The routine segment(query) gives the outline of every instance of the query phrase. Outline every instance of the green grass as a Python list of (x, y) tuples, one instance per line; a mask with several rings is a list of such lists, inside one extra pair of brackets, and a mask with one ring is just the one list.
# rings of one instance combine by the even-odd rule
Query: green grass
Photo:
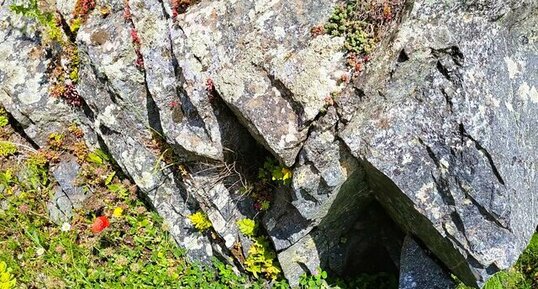
[[(530, 243), (526, 249), (522, 254), (514, 267), (508, 270), (498, 272), (489, 279), (484, 286), (483, 289), (531, 289), (538, 288), (538, 232), (532, 238)], [(460, 283), (456, 289), (473, 289)]]
[[(188, 262), (182, 249), (176, 245), (167, 230), (167, 226), (156, 212), (148, 209), (138, 196), (136, 187), (115, 175), (105, 155), (99, 151), (88, 153), (87, 148), (82, 147), (79, 140), (71, 134), (55, 134), (63, 137), (51, 137), (48, 147), (35, 153), (1, 157), (0, 178), (0, 264), (5, 263), (11, 277), (15, 277), (16, 287), (1, 285), (7, 288), (241, 288), (245, 287), (262, 288), (267, 282), (263, 280), (254, 280), (246, 275), (236, 275), (230, 266), (215, 260), (213, 266), (203, 266)], [(49, 165), (66, 153), (77, 155), (82, 168), (79, 181), (84, 188), (94, 192), (81, 209), (77, 210), (73, 219), (63, 224), (55, 224), (49, 220), (46, 205), (53, 193), (56, 185), (50, 176)], [(99, 233), (93, 233), (91, 229), (92, 223), (97, 216), (108, 216), (111, 225)]]

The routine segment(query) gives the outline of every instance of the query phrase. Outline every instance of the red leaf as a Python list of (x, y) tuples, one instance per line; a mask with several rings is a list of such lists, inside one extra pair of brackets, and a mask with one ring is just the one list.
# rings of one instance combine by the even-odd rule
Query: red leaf
[(98, 233), (102, 231), (110, 225), (110, 223), (107, 217), (105, 216), (100, 216), (96, 218), (93, 223), (91, 229), (93, 233)]

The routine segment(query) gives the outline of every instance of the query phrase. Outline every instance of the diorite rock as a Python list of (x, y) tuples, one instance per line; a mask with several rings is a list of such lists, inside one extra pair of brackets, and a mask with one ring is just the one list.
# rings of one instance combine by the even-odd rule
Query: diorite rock
[(54, 195), (47, 205), (50, 217), (54, 222), (59, 223), (69, 221), (73, 215), (73, 209), (80, 208), (89, 193), (85, 192), (83, 188), (77, 185), (77, 177), (80, 171), (80, 167), (75, 156), (67, 155), (53, 168), (52, 172), (54, 179), (58, 182), (58, 186), (55, 190), (55, 194)]
[[(538, 224), (536, 169), (537, 158), (538, 72), (538, 4), (534, 1), (461, 1), (423, 0), (407, 1), (404, 12), (374, 52), (364, 72), (348, 84), (343, 37), (311, 34), (312, 28), (325, 24), (338, 1), (227, 0), (199, 2), (177, 17), (169, 1), (110, 1), (107, 12), (93, 11), (77, 33), (76, 40), (81, 61), (76, 88), (84, 100), (81, 109), (72, 109), (61, 100), (48, 97), (48, 65), (56, 47), (42, 46), (36, 22), (13, 14), (8, 7), (14, 2), (7, 0), (0, 5), (0, 104), (8, 110), (37, 145), (45, 145), (49, 133), (66, 127), (72, 121), (82, 124), (89, 142), (104, 147), (127, 176), (139, 186), (171, 228), (171, 234), (193, 259), (208, 261), (214, 253), (228, 259), (238, 243), (244, 243), (235, 225), (237, 220), (256, 215), (250, 200), (241, 195), (240, 187), (256, 162), (263, 161), (267, 152), (294, 171), (291, 184), (277, 187), (272, 206), (261, 220), (276, 250), (285, 276), (295, 285), (302, 273), (316, 273), (319, 267), (341, 274), (351, 274), (370, 263), (380, 270), (414, 268), (412, 263), (400, 264), (399, 255), (405, 232), (414, 236), (452, 272), (468, 284), (480, 284), (497, 271), (513, 265)], [(205, 211), (213, 224), (215, 239), (195, 231), (186, 216), (200, 210)], [(74, 1), (57, 1), (57, 7), (67, 20)], [(388, 262), (371, 262), (378, 257)], [(407, 241), (404, 251), (412, 247)]]
[(482, 283), (492, 274), (513, 264), (528, 242), (538, 223), (536, 196), (538, 185), (535, 181), (538, 137), (538, 129), (535, 125), (538, 108), (536, 89), (538, 81), (537, 6), (535, 1), (482, 1), (478, 3), (463, 3), (448, 1), (414, 1), (393, 40), (379, 49), (379, 54), (359, 86), (364, 94), (353, 119), (339, 135), (365, 167), (370, 184), (380, 202), (401, 226), (414, 234), (451, 270), (467, 283)]
[(411, 236), (406, 236), (402, 249), (402, 253), (400, 262), (401, 266), (400, 271), (399, 289), (455, 289), (456, 285), (449, 274), (442, 269), (435, 261), (431, 259), (415, 240)]

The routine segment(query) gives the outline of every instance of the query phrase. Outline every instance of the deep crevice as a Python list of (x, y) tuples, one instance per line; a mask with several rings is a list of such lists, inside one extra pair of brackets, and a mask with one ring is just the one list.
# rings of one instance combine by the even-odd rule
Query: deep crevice
[[(5, 110), (8, 117), (8, 121), (11, 126), (16, 133), (31, 145), (31, 147), (37, 150), (40, 148), (38, 144), (30, 137), (28, 136), (24, 130), (24, 128), (21, 123), (20, 123), (14, 118), (12, 114)], [(31, 121), (29, 117), (28, 119)]]

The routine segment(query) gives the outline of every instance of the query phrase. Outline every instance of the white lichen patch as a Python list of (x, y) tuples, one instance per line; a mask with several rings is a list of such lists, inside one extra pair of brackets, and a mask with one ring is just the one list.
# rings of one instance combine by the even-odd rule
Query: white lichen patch
[(183, 240), (182, 244), (181, 245), (188, 250), (197, 250), (202, 249), (203, 245), (203, 242), (198, 238), (194, 235), (190, 235), (192, 236), (186, 236)]
[(514, 112), (514, 108), (513, 108), (512, 104), (506, 101), (505, 100), (505, 105), (507, 109), (511, 112)]
[(271, 10), (272, 7), (279, 2), (281, 1), (279, 0), (256, 0), (254, 10), (256, 14), (262, 13), (266, 11)]
[(529, 92), (528, 95), (529, 98), (532, 103), (538, 103), (538, 92), (536, 88), (537, 87), (532, 86), (532, 87)]
[(229, 193), (227, 189), (224, 185), (223, 183), (218, 183), (210, 189), (209, 194), (213, 202), (218, 210), (220, 210), (224, 209), (226, 205), (228, 205), (231, 201), (229, 197), (228, 198), (228, 193)]
[(273, 28), (274, 32), (275, 39), (280, 40), (285, 38), (286, 37), (286, 33), (283, 27), (275, 27)]
[(108, 126), (113, 126), (117, 123), (116, 119), (114, 115), (114, 110), (116, 109), (116, 105), (112, 104), (107, 106), (102, 114), (98, 115), (98, 117), (102, 123), (103, 123)]
[[(244, 80), (243, 78), (249, 75), (242, 75), (243, 70), (240, 69), (224, 68), (221, 74), (218, 75), (213, 79), (216, 87), (221, 95), (227, 102), (234, 103), (238, 101), (245, 93)], [(227, 76), (225, 77), (220, 77), (220, 75)]]
[(440, 219), (443, 215), (441, 209), (438, 207), (432, 207), (430, 211), (433, 218), (436, 220)]
[(535, 86), (529, 86), (527, 82), (523, 82), (518, 89), (518, 94), (520, 98), (524, 101), (530, 100), (533, 103), (538, 103), (538, 92)]
[(135, 180), (136, 184), (145, 189), (152, 189), (155, 185), (155, 180), (154, 176), (150, 172), (144, 171), (143, 173), (142, 171), (141, 177), (137, 179), (134, 175), (133, 178)]
[(516, 77), (517, 75), (522, 73), (523, 69), (524, 63), (520, 61), (516, 61), (511, 58), (507, 56), (504, 59), (505, 63), (506, 63), (509, 75), (509, 78), (512, 79)]
[(441, 173), (444, 174), (448, 173), (448, 170), (450, 166), (448, 160), (444, 159), (446, 158), (441, 158), (439, 161)]
[[(43, 75), (33, 71), (30, 74), (29, 70), (36, 70), (26, 66), (24, 66), (33, 64), (37, 66), (39, 62), (26, 62), (22, 63), (10, 60), (13, 54), (11, 48), (8, 43), (5, 45), (0, 44), (0, 82), (3, 88), (11, 93), (11, 97), (17, 97), (23, 104), (28, 105), (36, 103), (40, 100), (46, 91), (40, 84)], [(14, 93), (18, 86), (24, 86), (24, 90), (20, 93)], [(27, 54), (27, 51), (18, 51), (22, 54)], [(31, 75), (33, 78), (28, 79)]]
[(408, 164), (412, 162), (413, 158), (411, 155), (412, 154), (407, 153), (403, 156), (402, 161), (402, 165), (404, 165)]
[(415, 196), (423, 203), (428, 203), (428, 201), (430, 197), (433, 193), (435, 188), (435, 184), (432, 182), (425, 184), (416, 192)]
[(227, 248), (231, 248), (235, 242), (235, 239), (233, 235), (232, 234), (228, 234), (224, 236), (225, 244), (225, 245)]
[(334, 38), (326, 35), (315, 38), (307, 48), (295, 54), (287, 55), (278, 55), (272, 63), (275, 76), (285, 84), (287, 89), (292, 92), (292, 98), (303, 106), (304, 112), (304, 120), (312, 120), (326, 104), (325, 100), (333, 94), (341, 92), (344, 86), (338, 83), (340, 76), (345, 73), (345, 69), (341, 65), (341, 60), (343, 57), (342, 47), (343, 39), (338, 37)]

